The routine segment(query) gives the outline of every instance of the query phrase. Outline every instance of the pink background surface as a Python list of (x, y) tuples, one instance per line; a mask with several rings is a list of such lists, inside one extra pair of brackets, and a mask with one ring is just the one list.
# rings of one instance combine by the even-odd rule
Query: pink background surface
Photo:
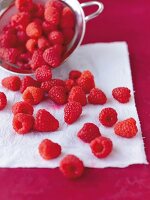
[[(70, 181), (64, 178), (58, 169), (50, 170), (52, 169), (0, 169), (0, 200), (40, 200), (53, 199), (57, 200), (61, 199), (70, 200), (82, 200), (84, 199), (89, 200), (93, 199), (98, 200), (100, 199), (105, 200), (127, 200), (139, 200), (141, 199), (148, 200), (150, 195), (150, 165), (134, 165), (127, 168), (121, 169), (116, 168), (98, 169), (87, 169), (84, 175), (81, 179), (74, 181)], [(150, 6), (150, 0), (103, 0), (105, 7), (105, 9), (101, 16), (88, 23), (84, 43), (98, 42), (127, 41), (129, 46), (131, 64), (137, 107), (141, 123), (148, 160), (150, 160), (150, 124), (149, 120), (150, 114), (150, 93), (149, 89), (150, 81)]]

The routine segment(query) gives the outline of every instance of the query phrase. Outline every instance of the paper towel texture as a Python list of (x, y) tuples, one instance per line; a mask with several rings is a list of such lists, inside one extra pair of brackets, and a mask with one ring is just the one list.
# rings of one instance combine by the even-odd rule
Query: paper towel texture
[[(126, 167), (132, 164), (141, 163), (147, 163), (140, 125), (135, 105), (133, 88), (127, 46), (125, 42), (116, 42), (114, 43), (102, 43), (90, 44), (82, 46), (75, 52), (63, 66), (55, 70), (54, 71), (55, 77), (66, 79), (70, 70), (77, 69), (82, 71), (88, 69), (94, 74), (97, 87), (101, 88), (106, 93), (108, 100), (107, 104), (102, 106), (88, 105), (84, 107), (82, 115), (78, 121), (71, 125), (64, 124), (63, 115), (63, 106), (57, 106), (49, 100), (45, 101), (34, 107), (34, 116), (38, 109), (44, 108), (51, 112), (60, 122), (60, 127), (57, 132), (49, 133), (30, 133), (26, 135), (20, 135), (16, 134), (12, 127), (12, 120), (13, 116), (11, 110), (13, 103), (22, 100), (21, 94), (18, 92), (12, 92), (0, 86), (0, 91), (4, 91), (8, 99), (8, 104), (4, 111), (0, 111), (0, 167), (30, 167), (53, 168), (58, 166), (61, 159), (67, 154), (74, 154), (84, 161), (85, 166), (94, 168), (117, 167)], [(106, 159), (98, 159), (92, 154), (88, 144), (84, 143), (76, 136), (78, 131), (83, 125), (86, 122), (92, 122), (99, 126), (102, 135), (111, 138), (114, 147), (112, 153)], [(129, 139), (120, 137), (114, 134), (113, 128), (105, 128), (99, 123), (98, 116), (103, 107), (112, 107), (116, 109), (118, 113), (118, 119), (123, 120), (129, 117), (133, 117), (137, 121), (138, 133), (135, 138)], [(38, 150), (38, 146), (41, 141), (47, 138), (55, 142), (58, 142), (62, 147), (62, 154), (59, 158), (49, 161), (43, 160), (39, 155)], [(111, 94), (112, 89), (120, 86), (125, 86), (130, 88), (132, 96), (129, 103), (125, 104), (121, 104), (113, 99)], [(12, 74), (1, 70), (0, 75), (0, 80), (5, 77)]]

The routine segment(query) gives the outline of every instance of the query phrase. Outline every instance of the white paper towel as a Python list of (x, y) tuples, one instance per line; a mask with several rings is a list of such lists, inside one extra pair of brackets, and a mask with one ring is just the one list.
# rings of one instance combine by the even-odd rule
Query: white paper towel
[[(8, 100), (8, 104), (5, 110), (0, 112), (0, 167), (35, 167), (54, 168), (58, 166), (61, 159), (67, 154), (74, 154), (84, 161), (85, 166), (94, 168), (115, 167), (125, 167), (132, 164), (141, 163), (147, 163), (140, 125), (135, 105), (133, 88), (130, 68), (127, 45), (123, 42), (90, 44), (81, 46), (63, 66), (54, 71), (56, 77), (66, 79), (69, 71), (73, 69), (84, 70), (90, 70), (94, 74), (97, 87), (101, 88), (107, 95), (108, 99), (108, 103), (102, 106), (88, 105), (83, 108), (83, 113), (79, 120), (72, 125), (65, 124), (63, 120), (63, 106), (57, 106), (49, 100), (45, 101), (34, 107), (35, 108), (34, 115), (38, 109), (45, 108), (53, 114), (60, 122), (60, 127), (57, 132), (49, 133), (32, 133), (25, 135), (17, 135), (12, 128), (12, 117), (11, 108), (14, 102), (22, 100), (20, 92), (12, 92), (0, 86), (0, 91), (4, 91), (6, 93)], [(83, 125), (86, 122), (92, 122), (99, 126), (100, 130), (103, 135), (112, 139), (114, 147), (112, 153), (106, 159), (98, 159), (92, 155), (89, 145), (83, 142), (76, 136), (78, 131)], [(98, 117), (100, 110), (105, 107), (112, 107), (116, 109), (120, 120), (132, 117), (137, 121), (138, 131), (139, 129), (137, 136), (131, 139), (122, 138), (114, 134), (113, 128), (104, 128), (99, 122)], [(62, 154), (59, 158), (49, 161), (45, 161), (39, 156), (38, 149), (39, 144), (44, 138), (48, 138), (55, 142), (58, 142), (62, 147)], [(119, 86), (125, 86), (131, 89), (132, 96), (130, 102), (126, 104), (121, 104), (114, 100), (111, 95), (112, 89)], [(0, 75), (0, 79), (11, 74), (1, 70)]]

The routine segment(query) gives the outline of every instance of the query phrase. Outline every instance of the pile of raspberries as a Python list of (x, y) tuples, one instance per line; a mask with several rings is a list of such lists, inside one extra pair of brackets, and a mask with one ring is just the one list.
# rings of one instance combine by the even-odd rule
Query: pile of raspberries
[(58, 0), (53, 0), (49, 1), (44, 5), (32, 2), (32, 0), (16, 0), (15, 5), (18, 11), (17, 13), (12, 16), (9, 23), (5, 26), (0, 34), (0, 60), (6, 61), (6, 63), (16, 64), (20, 69), (24, 70), (28, 70), (30, 69), (35, 70), (42, 65), (46, 65), (50, 68), (54, 68), (59, 67), (63, 60), (64, 60), (67, 49), (74, 36), (75, 28), (75, 23), (76, 19), (74, 14), (70, 7)]
[[(40, 104), (44, 98), (48, 99), (58, 105), (64, 105), (64, 121), (69, 125), (77, 122), (83, 113), (82, 107), (88, 104), (99, 105), (103, 105), (107, 103), (107, 96), (101, 89), (96, 87), (93, 74), (87, 70), (82, 72), (75, 70), (70, 71), (69, 75), (67, 80), (55, 79), (52, 78), (52, 72), (48, 65), (43, 65), (35, 70), (35, 79), (29, 76), (25, 76), (22, 80), (17, 76), (11, 76), (7, 77), (2, 80), (2, 86), (11, 91), (20, 91), (22, 94), (22, 101), (14, 103), (12, 107), (13, 118), (12, 125), (16, 133), (21, 134), (27, 134), (32, 131), (45, 132), (54, 132), (61, 128), (58, 119), (45, 109), (40, 109), (33, 117), (34, 109), (34, 105)], [(105, 137), (100, 131), (98, 126), (93, 123), (89, 122), (82, 125), (77, 133), (77, 138), (83, 142), (88, 143), (91, 149), (91, 153), (98, 159), (103, 159), (110, 155), (113, 149), (113, 143), (110, 138)], [(127, 138), (132, 138), (137, 134), (138, 130), (136, 125), (136, 121), (132, 118), (128, 118), (122, 121), (117, 122), (118, 120), (118, 115), (116, 110), (110, 107), (106, 107), (100, 110), (99, 116), (96, 116), (101, 124), (106, 127), (113, 127), (116, 135)], [(60, 171), (68, 178), (74, 179), (80, 177), (84, 171), (84, 163), (76, 155), (67, 155), (60, 161)], [(43, 159), (48, 160), (54, 159), (61, 155), (62, 149), (61, 145), (45, 138), (39, 145), (39, 153)], [(129, 102), (131, 96), (130, 91), (127, 87), (117, 87), (112, 90), (112, 97), (119, 103), (125, 104), (125, 103)], [(5, 108), (7, 104), (7, 100), (6, 95), (2, 92), (0, 92), (0, 108), (1, 110)]]

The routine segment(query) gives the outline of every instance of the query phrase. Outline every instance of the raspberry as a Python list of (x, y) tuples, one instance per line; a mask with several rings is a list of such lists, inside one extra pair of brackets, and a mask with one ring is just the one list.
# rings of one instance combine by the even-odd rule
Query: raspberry
[(36, 17), (41, 18), (45, 17), (44, 16), (44, 6), (42, 4), (36, 3), (37, 4), (33, 4), (32, 13), (31, 13), (34, 18)]
[(52, 33), (51, 31), (48, 37), (49, 37), (49, 42), (50, 40), (51, 44), (55, 45), (56, 44), (63, 44), (64, 40), (64, 38), (62, 32), (58, 31), (52, 31)]
[(114, 128), (115, 134), (120, 135), (118, 136), (129, 138), (133, 137), (137, 134), (138, 130), (138, 128), (137, 128), (135, 119), (131, 118), (129, 118), (123, 121), (121, 121), (115, 124)]
[(61, 160), (59, 170), (60, 168), (60, 170), (63, 174), (66, 177), (70, 179), (75, 179), (80, 177), (80, 175), (81, 177), (84, 171), (84, 165), (82, 161), (77, 157), (73, 155), (68, 155), (66, 156)]
[(28, 25), (30, 21), (30, 15), (26, 12), (22, 12), (18, 13), (12, 16), (11, 18), (11, 22), (12, 26), (17, 27), (15, 26), (21, 25), (23, 29), (26, 28), (27, 24)]
[(58, 25), (60, 20), (60, 13), (58, 9), (53, 7), (46, 7), (45, 10), (44, 14), (45, 20), (49, 22), (54, 25)]
[(39, 38), (38, 41), (38, 45), (39, 49), (44, 49), (44, 50), (48, 47), (50, 46), (49, 41), (43, 36)]
[(0, 92), (0, 110), (2, 110), (6, 107), (7, 103), (7, 99), (6, 95), (2, 92)]
[(61, 147), (58, 143), (54, 143), (54, 142), (48, 139), (44, 139), (40, 144), (38, 150), (39, 148), (39, 152), (42, 158), (45, 158), (43, 159), (48, 160), (56, 158), (61, 154)]
[(76, 86), (76, 84), (74, 80), (70, 79), (69, 79), (65, 81), (65, 86), (68, 92), (70, 92), (73, 86)]
[(93, 89), (95, 86), (94, 78), (92, 77), (86, 77), (81, 75), (81, 77), (77, 80), (77, 84), (81, 87), (86, 94), (90, 92), (92, 88)]
[(58, 51), (54, 45), (53, 47), (51, 47), (45, 50), (43, 54), (43, 57), (46, 63), (48, 63), (51, 67), (55, 67), (54, 68), (59, 66), (61, 62), (61, 56), (59, 52)]
[(17, 59), (18, 59), (19, 53), (18, 49), (14, 48), (0, 48), (0, 59), (4, 60), (5, 61), (13, 64), (16, 63)]
[(20, 134), (24, 134), (28, 133), (32, 130), (34, 122), (34, 119), (32, 115), (21, 113), (17, 113), (19, 114), (14, 115), (13, 122), (13, 127), (16, 132)]
[(26, 102), (21, 101), (16, 103), (12, 106), (12, 113), (15, 115), (19, 113), (29, 114), (32, 115), (33, 113), (33, 109), (32, 105)]
[(99, 115), (99, 120), (103, 126), (110, 127), (111, 127), (116, 123), (118, 119), (117, 117), (117, 113), (115, 109), (111, 108), (106, 108), (102, 109), (102, 110)]
[(80, 103), (78, 102), (71, 102), (67, 103), (64, 109), (64, 120), (67, 124), (71, 124), (75, 122), (80, 116), (82, 112), (82, 107)]
[(9, 48), (17, 47), (16, 46), (17, 42), (17, 38), (15, 34), (10, 32), (3, 32), (5, 33), (1, 33), (0, 36), (0, 47)]
[(23, 44), (27, 42), (28, 38), (28, 37), (24, 31), (18, 31), (17, 34), (17, 39), (19, 42), (19, 43)]
[(21, 81), (19, 77), (17, 76), (11, 76), (7, 77), (3, 79), (2, 80), (2, 86), (10, 90), (14, 91), (18, 91), (20, 89)]
[(62, 11), (63, 7), (63, 3), (59, 0), (51, 0), (47, 2), (46, 1), (45, 8), (49, 7), (53, 7), (58, 9), (60, 13)]
[(103, 91), (97, 88), (93, 88), (90, 92), (89, 96), (88, 97), (88, 102), (92, 104), (98, 104), (102, 105), (106, 103), (107, 99), (106, 96)]
[(36, 69), (35, 74), (36, 80), (40, 82), (42, 82), (50, 80), (52, 78), (52, 74), (51, 70), (48, 65), (44, 65)]
[(59, 79), (52, 79), (48, 81), (46, 81), (41, 83), (41, 88), (46, 92), (48, 92), (52, 87), (57, 86), (61, 86), (65, 87), (65, 82), (63, 80)]
[(39, 85), (39, 83), (31, 77), (30, 76), (26, 76), (22, 79), (21, 83), (20, 92), (23, 93), (26, 88), (30, 86), (38, 87)]
[(35, 87), (31, 86), (27, 87), (23, 93), (22, 99), (23, 97), (24, 101), (29, 103), (33, 105), (35, 105), (41, 102), (43, 98), (44, 94), (42, 89), (40, 88)]
[(100, 136), (102, 137), (98, 137), (93, 140), (90, 144), (91, 149), (93, 154), (98, 158), (104, 158), (108, 156), (112, 151), (113, 145), (112, 141), (108, 138), (104, 137)]
[(61, 27), (64, 28), (74, 28), (75, 24), (75, 16), (73, 12), (70, 8), (66, 6), (66, 7), (63, 8), (61, 19)]
[(26, 32), (27, 36), (29, 36), (31, 38), (39, 38), (42, 34), (42, 27), (40, 23), (33, 21), (35, 22), (32, 22), (29, 24), (28, 25), (26, 28)]
[(46, 64), (43, 58), (43, 51), (41, 50), (38, 50), (34, 51), (34, 52), (32, 56), (31, 63), (31, 68), (34, 70), (41, 66)]
[(67, 93), (65, 88), (61, 86), (55, 86), (51, 88), (49, 92), (49, 97), (51, 100), (57, 104), (62, 105), (66, 103), (67, 101)]
[(71, 89), (68, 99), (69, 103), (70, 101), (74, 101), (78, 102), (83, 106), (85, 106), (87, 103), (86, 95), (85, 94), (81, 87), (77, 86), (75, 86)]
[(115, 99), (121, 103), (125, 103), (129, 102), (129, 101), (131, 95), (130, 94), (130, 90), (126, 87), (120, 87), (113, 89), (112, 94)]
[(33, 53), (37, 48), (37, 40), (35, 39), (29, 39), (26, 43), (26, 48), (29, 52)]
[(81, 75), (81, 72), (77, 70), (74, 70), (70, 71), (69, 75), (69, 79), (77, 80)]
[(16, 0), (15, 3), (16, 8), (20, 11), (25, 11), (29, 12), (33, 7), (33, 5), (32, 0)]
[(97, 137), (101, 136), (101, 134), (98, 127), (94, 124), (92, 123), (85, 123), (78, 133), (77, 136), (84, 142), (89, 143), (94, 139)]
[(70, 28), (66, 28), (62, 30), (63, 36), (64, 34), (64, 42), (65, 44), (69, 44), (72, 40), (74, 36), (74, 30)]
[(51, 22), (44, 21), (42, 24), (43, 31), (47, 34), (48, 33), (52, 31), (57, 30), (57, 25), (50, 23)]
[(40, 109), (37, 113), (36, 115), (35, 122), (34, 126), (35, 130), (42, 132), (56, 131), (59, 127), (59, 121), (52, 115), (47, 111), (44, 109)]
[(86, 70), (82, 72), (81, 76), (87, 78), (93, 78), (94, 80), (94, 77), (92, 73), (88, 70)]

